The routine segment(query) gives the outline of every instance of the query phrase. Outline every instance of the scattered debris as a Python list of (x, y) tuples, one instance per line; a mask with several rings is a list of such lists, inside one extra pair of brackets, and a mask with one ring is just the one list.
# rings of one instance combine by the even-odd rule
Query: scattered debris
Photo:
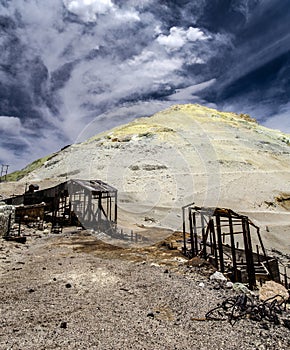
[(237, 282), (233, 284), (233, 289), (238, 292), (241, 292), (247, 295), (254, 295), (254, 293), (250, 290), (248, 289), (246, 285), (242, 283)]
[(22, 243), (22, 244), (26, 243), (26, 239), (27, 240), (25, 236), (4, 236), (3, 238), (7, 241), (13, 241), (18, 243)]
[(285, 300), (278, 302), (277, 300), (277, 296), (272, 297), (262, 302), (255, 298), (247, 296), (246, 294), (242, 294), (235, 297), (231, 297), (224, 300), (221, 305), (219, 305), (206, 313), (205, 318), (208, 320), (217, 320), (221, 321), (225, 320), (229, 321), (232, 326), (239, 320), (245, 318), (249, 318), (252, 320), (259, 322), (268, 322), (273, 323), (276, 325), (282, 324), (281, 323), (279, 316), (286, 314), (285, 307)]

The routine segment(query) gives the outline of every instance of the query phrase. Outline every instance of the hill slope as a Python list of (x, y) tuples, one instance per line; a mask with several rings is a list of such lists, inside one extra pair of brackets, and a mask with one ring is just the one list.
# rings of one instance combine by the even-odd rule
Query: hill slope
[(198, 105), (178, 105), (147, 118), (141, 118), (96, 136), (83, 143), (73, 145), (56, 154), (39, 167), (23, 178), (21, 182), (38, 182), (48, 178), (55, 182), (60, 182), (68, 178), (101, 179), (116, 187), (119, 191), (120, 223), (128, 226), (144, 224), (161, 225), (176, 228), (181, 228), (181, 207), (191, 202), (201, 206), (219, 206), (228, 207), (247, 214), (265, 228), (267, 224), (274, 227), (266, 234), (274, 240), (284, 232), (284, 240), (290, 242), (289, 231), (285, 228), (290, 222), (288, 207), (290, 194), (290, 136), (261, 126), (247, 116), (221, 112)]

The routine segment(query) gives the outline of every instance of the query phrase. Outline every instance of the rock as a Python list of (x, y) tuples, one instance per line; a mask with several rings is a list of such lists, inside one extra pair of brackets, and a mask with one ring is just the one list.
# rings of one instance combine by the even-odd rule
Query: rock
[(154, 313), (153, 312), (149, 312), (147, 315), (147, 317), (154, 318)]
[(203, 259), (199, 257), (193, 257), (193, 258), (187, 261), (186, 262), (186, 263), (188, 266), (197, 267), (199, 268), (207, 264), (209, 262), (207, 262)]
[(67, 327), (67, 322), (61, 322), (60, 327), (61, 328), (66, 329)]
[(259, 293), (259, 298), (262, 302), (270, 298), (272, 298), (276, 300), (281, 302), (285, 301), (289, 299), (289, 294), (286, 288), (282, 285), (276, 282), (272, 281), (268, 281), (260, 288)]
[(227, 282), (227, 279), (221, 272), (217, 271), (215, 273), (210, 276), (210, 280), (212, 281), (216, 281), (220, 283), (221, 284), (223, 284)]
[(233, 283), (230, 281), (228, 281), (225, 286), (227, 289), (232, 289), (233, 287)]
[(35, 290), (31, 288), (27, 291), (30, 293), (36, 292), (35, 291)]
[(156, 263), (152, 262), (150, 265), (150, 266), (155, 267), (160, 267), (160, 265)]
[(198, 285), (199, 287), (204, 288), (205, 286), (206, 285), (202, 282), (201, 281)]
[(187, 263), (188, 259), (181, 257), (174, 257), (173, 260), (181, 263)]
[(269, 326), (267, 322), (261, 322), (260, 325), (261, 328), (265, 330), (269, 330)]
[(283, 319), (283, 324), (286, 328), (290, 329), (290, 319)]
[(154, 218), (152, 217), (145, 216), (144, 219), (144, 221), (146, 221), (149, 222), (147, 221), (152, 222), (156, 222)]
[(73, 286), (69, 283), (68, 283), (64, 286), (67, 288), (71, 288)]

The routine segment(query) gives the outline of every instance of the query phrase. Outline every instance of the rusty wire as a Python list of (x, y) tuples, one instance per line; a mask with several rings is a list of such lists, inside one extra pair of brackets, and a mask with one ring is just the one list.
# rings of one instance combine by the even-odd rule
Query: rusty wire
[[(249, 318), (252, 320), (260, 322), (263, 321), (267, 321), (277, 325), (281, 323), (280, 322), (278, 315), (281, 315), (286, 309), (286, 302), (281, 295), (276, 295), (262, 302), (249, 296), (242, 294), (235, 297), (231, 297), (224, 300), (221, 304), (207, 312), (205, 316), (206, 320), (220, 320), (218, 321), (228, 320), (232, 326), (239, 320), (245, 318)], [(281, 301), (277, 301), (277, 297), (281, 297)]]

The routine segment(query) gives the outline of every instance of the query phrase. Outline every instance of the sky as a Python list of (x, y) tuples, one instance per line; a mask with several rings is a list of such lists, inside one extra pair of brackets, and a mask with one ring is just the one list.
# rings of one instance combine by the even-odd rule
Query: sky
[(10, 164), (10, 170), (20, 169), (33, 160), (56, 151), (79, 140), (83, 129), (94, 124), (93, 135), (141, 116), (148, 116), (173, 104), (186, 103), (197, 103), (222, 110), (249, 114), (266, 126), (290, 133), (290, 34), (289, 30), (290, 16), (289, 0), (182, 0), (178, 1), (154, 0), (0, 0), (0, 164)]

